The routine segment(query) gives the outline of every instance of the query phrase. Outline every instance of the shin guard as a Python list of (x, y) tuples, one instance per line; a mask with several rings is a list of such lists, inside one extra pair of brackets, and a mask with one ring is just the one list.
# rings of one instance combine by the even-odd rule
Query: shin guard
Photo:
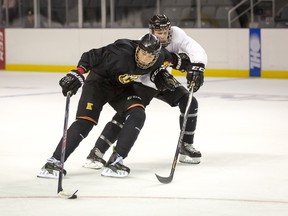
[[(198, 103), (195, 97), (193, 97), (191, 107), (189, 111), (187, 122), (183, 139), (183, 143), (192, 144), (193, 144), (195, 131), (196, 129), (197, 119), (198, 107)], [(179, 119), (180, 125), (180, 129), (182, 128), (183, 120), (183, 118), (185, 111), (187, 103), (187, 97), (183, 97), (179, 104), (181, 114)]]

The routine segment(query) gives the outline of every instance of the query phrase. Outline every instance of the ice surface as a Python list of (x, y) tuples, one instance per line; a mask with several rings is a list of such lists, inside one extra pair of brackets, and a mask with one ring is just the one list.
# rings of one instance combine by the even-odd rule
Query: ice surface
[[(171, 184), (160, 184), (153, 173), (168, 177), (174, 155), (179, 135), (178, 117), (179, 113), (178, 108), (171, 108), (166, 104), (155, 99), (147, 109), (147, 121), (138, 139), (128, 157), (124, 162), (131, 170), (131, 174), (125, 179), (106, 178), (100, 176), (100, 171), (82, 168), (83, 163), (106, 122), (112, 118), (114, 112), (108, 105), (104, 107), (99, 123), (65, 163), (68, 174), (64, 179), (63, 186), (65, 190), (73, 192), (78, 189), (78, 200), (63, 200), (57, 196), (57, 180), (39, 179), (36, 175), (45, 162), (52, 154), (63, 132), (65, 101), (57, 81), (65, 74), (60, 73), (9, 72), (0, 71), (0, 174), (0, 211), (3, 216), (25, 215), (29, 216), (72, 215), (89, 215), (146, 216), (157, 215), (174, 216), (179, 215), (212, 216), (257, 216), (283, 216), (288, 214), (288, 134), (288, 79), (269, 79), (247, 78), (243, 79), (225, 78), (206, 78), (204, 85), (195, 95), (199, 103), (198, 123), (195, 139), (195, 147), (203, 153), (202, 162), (198, 165), (177, 164), (174, 178)], [(71, 98), (69, 125), (73, 122), (80, 93)], [(105, 154), (105, 159), (109, 158), (111, 151)]]

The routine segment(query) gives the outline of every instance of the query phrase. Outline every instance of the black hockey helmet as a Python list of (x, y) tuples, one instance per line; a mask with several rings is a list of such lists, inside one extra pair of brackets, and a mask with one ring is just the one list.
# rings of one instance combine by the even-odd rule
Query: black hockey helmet
[(168, 36), (167, 41), (161, 43), (165, 48), (171, 41), (171, 23), (168, 17), (164, 14), (157, 14), (152, 16), (149, 22), (149, 28), (151, 33), (154, 34), (154, 31), (157, 30), (167, 30), (168, 32)]
[(145, 51), (149, 53), (151, 53), (155, 55), (159, 54), (159, 53), (161, 49), (161, 45), (160, 41), (157, 37), (152, 34), (147, 34), (142, 37), (138, 46)]
[(149, 29), (153, 30), (158, 29), (158, 30), (163, 29), (165, 29), (170, 30), (171, 26), (171, 23), (167, 16), (163, 14), (155, 14), (157, 15), (153, 15), (149, 22)]
[[(152, 34), (148, 33), (142, 37), (136, 49), (135, 55), (135, 59), (138, 67), (143, 68), (141, 69), (146, 69), (150, 67), (155, 63), (159, 56), (162, 46), (160, 41), (157, 37)], [(144, 52), (142, 53), (150, 54), (152, 58), (151, 62), (145, 62), (145, 64), (141, 58), (140, 60), (139, 52)]]

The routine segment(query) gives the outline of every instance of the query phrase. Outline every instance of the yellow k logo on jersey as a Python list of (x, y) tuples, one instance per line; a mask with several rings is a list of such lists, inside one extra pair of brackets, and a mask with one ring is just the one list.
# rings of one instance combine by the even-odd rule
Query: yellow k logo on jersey
[(93, 104), (93, 103), (88, 102), (86, 108), (88, 110), (92, 110)]

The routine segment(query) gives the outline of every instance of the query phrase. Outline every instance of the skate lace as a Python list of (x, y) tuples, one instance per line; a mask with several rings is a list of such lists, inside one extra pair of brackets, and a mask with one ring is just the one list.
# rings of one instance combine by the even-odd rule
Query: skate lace
[(194, 145), (190, 144), (184, 143), (184, 145), (185, 149), (191, 152), (197, 152), (197, 150), (192, 146)]
[(97, 147), (94, 151), (94, 155), (97, 156), (95, 158), (99, 157), (97, 158), (103, 158), (103, 154), (104, 155)]
[(50, 157), (47, 161), (47, 163), (49, 163), (58, 167), (61, 167), (62, 165), (61, 161), (58, 160), (53, 157), (51, 159)]
[(119, 156), (118, 156), (114, 162), (110, 164), (113, 165), (113, 166), (118, 163), (122, 165), (123, 165), (123, 157)]

